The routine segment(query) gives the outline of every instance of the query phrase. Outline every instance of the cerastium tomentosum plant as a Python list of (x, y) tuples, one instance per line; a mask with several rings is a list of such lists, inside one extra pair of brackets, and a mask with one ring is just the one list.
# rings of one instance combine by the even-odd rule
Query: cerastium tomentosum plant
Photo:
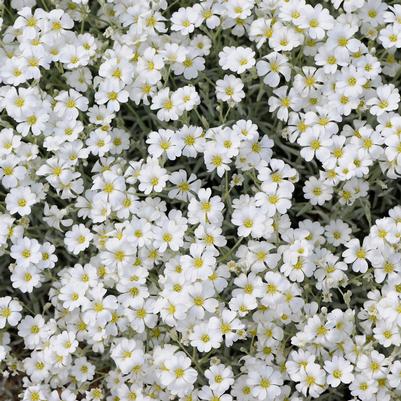
[(401, 6), (398, 1), (366, 0), (305, 1), (301, 0), (4, 0), (0, 7), (0, 400), (47, 401), (296, 401), (311, 400), (396, 401), (401, 399), (401, 138), (400, 91)]

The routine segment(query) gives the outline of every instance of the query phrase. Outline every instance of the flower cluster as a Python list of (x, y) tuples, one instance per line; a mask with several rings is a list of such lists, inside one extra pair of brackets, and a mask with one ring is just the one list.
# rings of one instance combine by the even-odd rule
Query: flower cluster
[(400, 90), (401, 6), (390, 0), (201, 0), (9, 0), (0, 5), (0, 381), (0, 394), (24, 401), (237, 401), (296, 401), (311, 400), (395, 401), (401, 398), (401, 138)]

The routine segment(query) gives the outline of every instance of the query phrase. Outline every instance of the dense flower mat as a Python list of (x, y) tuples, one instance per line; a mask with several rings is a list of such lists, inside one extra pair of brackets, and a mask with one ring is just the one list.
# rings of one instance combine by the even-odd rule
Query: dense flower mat
[(401, 6), (398, 1), (364, 0), (305, 1), (301, 0), (4, 0), (0, 6), (0, 400), (47, 401), (199, 401), (296, 401), (311, 400), (396, 401), (401, 399), (401, 139), (400, 92)]

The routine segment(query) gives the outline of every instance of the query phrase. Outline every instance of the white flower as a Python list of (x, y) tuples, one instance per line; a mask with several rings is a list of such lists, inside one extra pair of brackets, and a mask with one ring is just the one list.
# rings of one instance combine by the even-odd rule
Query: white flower
[(311, 204), (316, 205), (323, 205), (327, 201), (331, 199), (333, 190), (332, 187), (319, 180), (315, 177), (311, 177), (308, 181), (307, 180), (303, 189), (305, 198), (310, 200)]
[(95, 96), (96, 102), (100, 105), (107, 103), (107, 109), (111, 112), (115, 112), (120, 110), (120, 103), (125, 103), (128, 99), (128, 92), (124, 89), (125, 85), (119, 81), (115, 80), (105, 80), (99, 85), (99, 89)]
[(187, 394), (192, 390), (193, 384), (197, 378), (197, 372), (191, 367), (191, 360), (182, 352), (177, 352), (172, 358), (168, 359), (165, 363), (166, 371), (162, 373), (161, 380), (162, 384), (169, 387), (173, 394), (180, 396)]
[(348, 264), (352, 263), (352, 269), (357, 272), (361, 272), (363, 273), (367, 271), (368, 267), (368, 263), (366, 259), (368, 259), (370, 254), (369, 249), (369, 245), (366, 240), (361, 246), (359, 239), (352, 239), (345, 244), (348, 249), (343, 252), (344, 260)]
[(213, 348), (219, 348), (222, 336), (219, 332), (215, 331), (211, 331), (209, 325), (205, 323), (202, 323), (195, 326), (193, 332), (189, 337), (191, 341), (191, 345), (196, 348), (199, 352), (209, 352)]
[(287, 82), (290, 78), (291, 71), (289, 66), (287, 57), (276, 52), (272, 52), (256, 63), (256, 67), (258, 75), (264, 77), (263, 82), (267, 85), (274, 88), (278, 86), (280, 81), (280, 73), (284, 77)]
[(172, 23), (171, 29), (179, 32), (183, 35), (187, 35), (193, 32), (196, 26), (199, 26), (201, 22), (200, 16), (197, 12), (194, 7), (189, 7), (185, 8), (181, 7), (178, 11), (174, 12), (171, 19)]
[(199, 222), (212, 223), (218, 223), (221, 219), (221, 211), (223, 210), (224, 206), (219, 196), (211, 196), (212, 192), (210, 188), (205, 189), (201, 188), (197, 194), (198, 200), (196, 198), (192, 198), (189, 204), (188, 208), (188, 212), (189, 222), (192, 224)]
[(323, 369), (321, 369), (319, 365), (315, 363), (305, 365), (305, 369), (300, 370), (299, 379), (300, 383), (296, 385), (297, 390), (301, 392), (306, 396), (308, 394), (314, 398), (318, 397), (325, 389), (325, 384), (326, 378), (325, 373)]
[(7, 195), (5, 200), (7, 208), (12, 215), (17, 213), (23, 216), (31, 214), (31, 208), (37, 201), (35, 194), (31, 191), (30, 187), (17, 187), (11, 189)]
[(20, 320), (22, 316), (19, 312), (22, 311), (22, 307), (18, 301), (13, 299), (9, 296), (4, 297), (0, 298), (0, 328), (4, 328), (8, 324), (12, 326), (16, 326)]
[(327, 380), (327, 384), (333, 387), (337, 387), (341, 383), (345, 383), (347, 384), (352, 382), (355, 376), (352, 374), (353, 368), (351, 364), (345, 359), (341, 357), (336, 356), (335, 355), (331, 361), (325, 361), (324, 369), (328, 372)]
[(158, 119), (162, 121), (177, 120), (184, 110), (180, 104), (179, 106), (179, 100), (173, 97), (171, 93), (169, 87), (161, 90), (156, 94), (152, 98), (151, 110), (158, 110), (157, 115)]
[(24, 267), (28, 267), (39, 262), (41, 258), (40, 245), (36, 239), (32, 239), (24, 237), (19, 240), (11, 247), (11, 251), (10, 256), (15, 259), (18, 266)]
[(377, 88), (377, 95), (371, 98), (367, 101), (367, 105), (371, 106), (370, 110), (371, 114), (379, 116), (385, 112), (397, 109), (400, 101), (400, 96), (398, 90), (391, 84), (387, 85), (384, 85)]
[(251, 68), (255, 63), (255, 54), (253, 50), (249, 48), (239, 47), (224, 47), (222, 51), (219, 54), (219, 63), (223, 70), (229, 70), (236, 73), (240, 74)]
[(210, 388), (214, 391), (218, 393), (223, 393), (228, 390), (230, 386), (234, 383), (233, 371), (232, 371), (231, 367), (223, 365), (222, 363), (218, 365), (211, 365), (210, 368), (205, 371), (205, 376), (209, 381)]
[(139, 350), (136, 341), (127, 339), (123, 339), (111, 348), (111, 356), (118, 367), (123, 373), (128, 373), (135, 365), (135, 360), (133, 357)]
[(256, 398), (260, 400), (264, 400), (270, 398), (274, 398), (278, 397), (281, 393), (280, 387), (283, 383), (282, 377), (280, 373), (269, 366), (258, 366), (254, 371), (250, 371), (248, 375), (247, 383), (251, 388), (252, 395)]
[(146, 165), (142, 169), (141, 174), (139, 178), (140, 183), (139, 186), (139, 190), (142, 191), (146, 194), (148, 194), (152, 191), (161, 192), (167, 182), (168, 178), (167, 170), (161, 167), (156, 159), (149, 159)]
[(245, 96), (243, 89), (244, 86), (241, 79), (237, 78), (233, 75), (225, 75), (223, 79), (216, 81), (216, 95), (217, 99), (230, 103), (239, 103)]
[(72, 230), (67, 232), (64, 241), (68, 250), (74, 254), (78, 254), (84, 250), (90, 245), (90, 241), (93, 239), (93, 235), (88, 228), (87, 228), (82, 224), (77, 225), (73, 225)]

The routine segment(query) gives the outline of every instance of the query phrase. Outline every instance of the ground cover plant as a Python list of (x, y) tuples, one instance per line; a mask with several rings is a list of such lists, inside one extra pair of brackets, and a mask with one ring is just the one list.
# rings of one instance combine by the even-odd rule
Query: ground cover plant
[(400, 88), (401, 6), (398, 1), (364, 0), (305, 1), (301, 0), (5, 0), (0, 9), (0, 400), (47, 401), (201, 401), (302, 401), (309, 400), (396, 401), (401, 399), (401, 141)]

